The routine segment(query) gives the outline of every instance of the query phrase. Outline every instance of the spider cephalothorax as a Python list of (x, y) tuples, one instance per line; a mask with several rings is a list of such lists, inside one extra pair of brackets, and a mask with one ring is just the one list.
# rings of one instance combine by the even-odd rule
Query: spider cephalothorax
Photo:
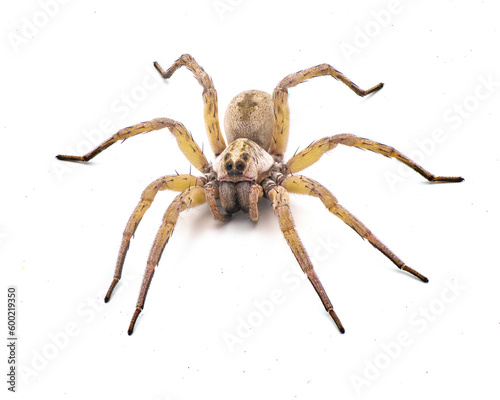
[[(463, 178), (435, 176), (393, 148), (376, 142), (349, 134), (341, 134), (317, 140), (284, 163), (283, 159), (288, 140), (289, 120), (288, 89), (314, 77), (329, 75), (345, 84), (359, 96), (365, 96), (382, 88), (383, 84), (379, 84), (367, 90), (363, 90), (330, 65), (322, 64), (287, 76), (276, 87), (272, 96), (264, 92), (253, 90), (241, 93), (232, 100), (226, 112), (224, 127), (230, 145), (226, 146), (219, 124), (217, 96), (212, 80), (190, 55), (184, 54), (165, 72), (155, 61), (155, 67), (166, 80), (181, 66), (188, 67), (203, 88), (204, 118), (210, 146), (216, 157), (213, 164), (209, 162), (186, 128), (179, 122), (166, 118), (159, 118), (122, 129), (95, 149), (83, 156), (57, 155), (58, 160), (86, 162), (114, 143), (138, 134), (164, 128), (168, 128), (175, 137), (180, 149), (193, 166), (204, 174), (199, 177), (188, 174), (163, 176), (150, 184), (144, 191), (139, 202), (125, 228), (113, 280), (105, 298), (107, 302), (120, 278), (126, 253), (132, 236), (145, 213), (160, 190), (172, 190), (181, 192), (168, 207), (150, 253), (136, 308), (127, 333), (132, 334), (136, 320), (144, 306), (146, 296), (156, 267), (176, 224), (180, 212), (206, 202), (215, 219), (225, 221), (234, 213), (240, 210), (247, 213), (254, 222), (258, 220), (258, 202), (261, 197), (266, 197), (271, 201), (284, 236), (300, 266), (314, 287), (326, 309), (342, 333), (344, 329), (314, 269), (310, 259), (296, 231), (290, 210), (288, 192), (310, 195), (318, 198), (330, 212), (341, 219), (371, 244), (385, 255), (399, 268), (410, 273), (424, 282), (428, 281), (426, 277), (409, 267), (393, 253), (357, 219), (338, 203), (336, 198), (321, 184), (297, 173), (318, 161), (325, 153), (340, 144), (369, 150), (401, 161), (430, 181), (445, 182), (461, 182)], [(224, 213), (219, 211), (218, 198)]]
[(229, 215), (241, 209), (248, 213), (252, 202), (257, 211), (256, 204), (259, 198), (262, 194), (259, 184), (269, 172), (274, 163), (274, 158), (255, 142), (249, 139), (242, 138), (238, 138), (231, 143), (215, 161), (213, 169), (216, 175), (216, 179), (219, 183), (219, 194), (222, 207)]

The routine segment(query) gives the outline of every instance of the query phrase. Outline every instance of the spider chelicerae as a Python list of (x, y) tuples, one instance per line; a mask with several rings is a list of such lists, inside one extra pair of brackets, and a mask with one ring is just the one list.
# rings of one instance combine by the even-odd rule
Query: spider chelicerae
[(427, 278), (408, 266), (393, 253), (361, 222), (342, 206), (329, 190), (314, 180), (296, 173), (315, 163), (328, 151), (340, 144), (367, 150), (394, 158), (410, 167), (429, 181), (436, 182), (460, 182), (464, 178), (435, 176), (392, 147), (350, 134), (341, 134), (319, 139), (284, 162), (284, 154), (287, 146), (289, 131), (288, 89), (312, 78), (328, 75), (342, 82), (359, 96), (365, 96), (378, 91), (383, 87), (382, 83), (364, 91), (329, 64), (321, 64), (287, 76), (277, 85), (272, 96), (263, 91), (251, 90), (239, 94), (231, 101), (225, 113), (224, 126), (228, 143), (227, 147), (219, 123), (217, 94), (211, 78), (190, 54), (184, 54), (166, 71), (155, 61), (154, 66), (164, 79), (169, 79), (177, 69), (184, 66), (190, 70), (203, 88), (204, 120), (210, 146), (216, 157), (214, 163), (209, 162), (201, 149), (183, 124), (168, 118), (158, 118), (122, 129), (84, 156), (58, 155), (57, 159), (66, 161), (87, 162), (114, 143), (138, 134), (166, 128), (173, 134), (181, 151), (189, 161), (203, 175), (180, 174), (163, 176), (147, 186), (125, 229), (112, 282), (105, 297), (105, 302), (109, 301), (113, 291), (120, 279), (130, 240), (142, 218), (154, 199), (158, 191), (171, 190), (181, 192), (175, 198), (166, 211), (150, 252), (137, 304), (127, 334), (132, 335), (137, 318), (144, 307), (145, 300), (154, 272), (165, 246), (172, 234), (181, 211), (206, 203), (215, 219), (226, 222), (238, 210), (248, 213), (252, 221), (258, 221), (258, 202), (261, 197), (269, 199), (278, 218), (280, 227), (285, 239), (303, 271), (307, 276), (341, 333), (345, 331), (314, 269), (310, 259), (296, 231), (289, 205), (289, 192), (318, 197), (327, 209), (342, 220), (394, 263), (400, 269), (408, 272), (424, 282), (428, 282)]

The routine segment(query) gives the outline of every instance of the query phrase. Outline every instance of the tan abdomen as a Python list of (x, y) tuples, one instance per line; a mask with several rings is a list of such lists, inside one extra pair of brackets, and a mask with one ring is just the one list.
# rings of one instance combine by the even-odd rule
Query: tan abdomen
[(240, 93), (232, 100), (228, 106), (225, 114), (224, 123), (225, 132), (229, 143), (239, 138), (247, 138), (258, 144), (265, 150), (269, 150), (273, 131), (273, 123), (274, 121), (272, 96), (266, 92), (255, 90), (251, 90)]

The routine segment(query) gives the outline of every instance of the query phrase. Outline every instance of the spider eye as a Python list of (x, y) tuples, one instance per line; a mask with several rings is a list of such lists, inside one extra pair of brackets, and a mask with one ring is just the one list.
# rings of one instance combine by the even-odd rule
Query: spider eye
[(231, 163), (230, 161), (226, 163), (225, 166), (225, 167), (227, 171), (231, 171), (233, 167), (232, 161)]
[(239, 171), (243, 171), (245, 168), (245, 163), (241, 161), (237, 161), (236, 164), (236, 169)]

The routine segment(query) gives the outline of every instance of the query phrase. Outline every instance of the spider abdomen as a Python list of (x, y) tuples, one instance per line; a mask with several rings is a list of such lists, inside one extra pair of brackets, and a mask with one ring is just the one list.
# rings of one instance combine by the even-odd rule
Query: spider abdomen
[(227, 139), (230, 143), (239, 138), (246, 138), (251, 140), (261, 146), (264, 150), (268, 151), (271, 143), (274, 119), (273, 104), (272, 96), (266, 92), (255, 90), (251, 90), (240, 93), (232, 99), (226, 110), (224, 121), (224, 127)]

